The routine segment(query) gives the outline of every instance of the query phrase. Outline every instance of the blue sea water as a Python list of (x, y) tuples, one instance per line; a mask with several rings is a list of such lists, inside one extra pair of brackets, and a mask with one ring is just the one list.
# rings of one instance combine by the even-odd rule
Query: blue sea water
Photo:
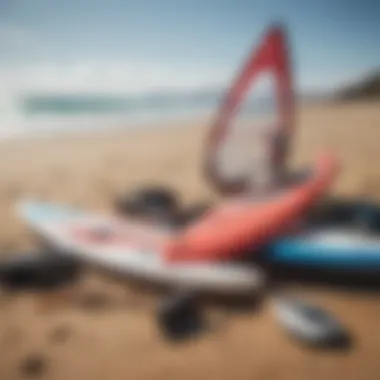
[[(172, 93), (158, 92), (141, 95), (78, 94), (43, 94), (31, 93), (14, 95), (0, 105), (0, 138), (35, 136), (58, 133), (88, 130), (101, 130), (113, 128), (127, 128), (146, 124), (151, 125), (155, 123), (160, 124), (171, 121), (182, 120), (216, 113), (223, 96), (223, 91), (212, 90), (194, 92)], [(242, 109), (245, 114), (259, 115), (268, 112), (271, 108), (269, 98), (248, 101)]]
[(175, 112), (176, 109), (192, 109), (196, 110), (216, 106), (219, 99), (218, 94), (213, 94), (198, 94), (194, 95), (188, 94), (151, 94), (140, 96), (91, 95), (32, 95), (24, 96), (21, 100), (21, 105), (23, 112), (29, 115), (44, 114), (85, 114), (95, 114), (120, 113), (129, 114), (147, 111), (154, 111), (159, 112), (163, 110)]

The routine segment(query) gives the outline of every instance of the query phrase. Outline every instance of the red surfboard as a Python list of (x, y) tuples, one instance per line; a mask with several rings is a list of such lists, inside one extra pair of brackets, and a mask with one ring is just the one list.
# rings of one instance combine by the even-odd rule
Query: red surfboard
[(227, 200), (214, 210), (193, 225), (186, 228), (184, 232), (167, 244), (166, 257), (169, 261), (210, 261), (229, 260), (243, 256), (247, 250), (259, 248), (271, 240), (291, 231), (311, 205), (323, 195), (334, 179), (339, 169), (338, 163), (332, 155), (322, 155), (317, 163), (314, 174), (308, 179), (283, 193), (261, 202), (252, 202), (252, 199), (242, 197)]

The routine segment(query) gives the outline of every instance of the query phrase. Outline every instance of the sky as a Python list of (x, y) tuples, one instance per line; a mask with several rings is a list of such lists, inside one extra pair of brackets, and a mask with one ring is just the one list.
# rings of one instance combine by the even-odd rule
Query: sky
[(378, 41), (380, 34), (380, 2), (376, 0), (259, 0), (31, 0), (0, 0), (0, 79), (3, 89), (13, 90), (107, 92), (140, 92), (162, 89), (190, 90), (205, 87), (225, 85), (231, 80), (235, 71), (270, 23), (280, 21), (287, 27), (291, 48), (296, 85), (302, 91), (331, 89), (380, 67), (380, 50)]

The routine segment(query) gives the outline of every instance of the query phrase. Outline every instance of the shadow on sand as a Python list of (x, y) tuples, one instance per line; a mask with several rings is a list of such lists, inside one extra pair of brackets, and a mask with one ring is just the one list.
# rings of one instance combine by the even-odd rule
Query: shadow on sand
[(275, 265), (263, 265), (270, 277), (274, 279), (277, 284), (286, 284), (303, 285), (315, 287), (325, 290), (339, 290), (354, 293), (380, 293), (380, 273), (376, 272), (343, 272), (339, 270), (332, 270), (312, 268), (313, 269), (300, 267), (298, 268)]

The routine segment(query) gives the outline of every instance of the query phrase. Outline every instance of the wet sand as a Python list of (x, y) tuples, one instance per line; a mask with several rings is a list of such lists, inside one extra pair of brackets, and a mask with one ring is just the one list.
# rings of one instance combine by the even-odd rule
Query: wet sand
[[(141, 294), (131, 287), (88, 273), (79, 284), (65, 293), (40, 295), (30, 294), (10, 294), (1, 289), (0, 298), (0, 379), (42, 378), (47, 379), (197, 379), (326, 379), (380, 379), (380, 333), (378, 329), (380, 317), (380, 294), (352, 293), (337, 290), (329, 291), (305, 287), (301, 290), (334, 313), (352, 330), (356, 338), (352, 349), (344, 352), (329, 352), (309, 350), (294, 343), (279, 330), (270, 311), (270, 300), (257, 313), (224, 313), (214, 310), (211, 316), (217, 319), (214, 330), (188, 343), (175, 345), (165, 342), (156, 329), (153, 312), (157, 304), (156, 299), (148, 294)], [(28, 231), (13, 213), (13, 203), (21, 197), (30, 196), (82, 205), (92, 209), (109, 210), (116, 194), (145, 184), (162, 183), (178, 189), (185, 203), (216, 197), (199, 176), (199, 161), (207, 120), (193, 120), (179, 125), (155, 127), (142, 131), (104, 132), (89, 136), (52, 138), (39, 140), (3, 142), (0, 146), (0, 251), (7, 252), (31, 246), (34, 242)], [(341, 159), (343, 171), (332, 191), (351, 196), (366, 196), (380, 201), (380, 172), (376, 164), (380, 157), (380, 102), (364, 103), (309, 105), (299, 108), (293, 159), (294, 166), (310, 164), (321, 147), (332, 148)]]

